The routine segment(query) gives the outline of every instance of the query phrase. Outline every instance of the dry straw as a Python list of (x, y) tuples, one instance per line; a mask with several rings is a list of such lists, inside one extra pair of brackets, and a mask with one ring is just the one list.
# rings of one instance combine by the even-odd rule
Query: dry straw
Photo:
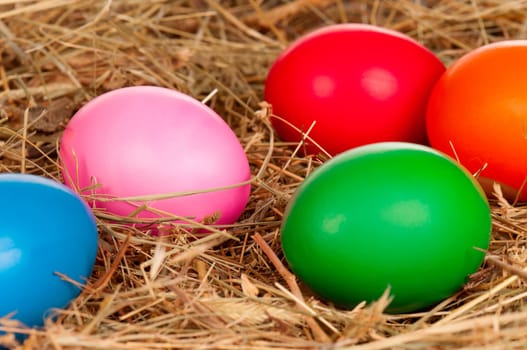
[(286, 203), (298, 185), (321, 162), (295, 154), (295, 147), (278, 141), (271, 132), (268, 106), (262, 103), (262, 88), (269, 66), (280, 51), (293, 39), (319, 26), (343, 22), (364, 22), (392, 28), (407, 34), (431, 48), (446, 64), (482, 44), (508, 38), (525, 38), (527, 26), (527, 1), (475, 0), (353, 0), (240, 1), (194, 0), (90, 0), (0, 0), (0, 171), (33, 173), (60, 180), (57, 162), (57, 141), (67, 120), (77, 108), (104, 91), (130, 85), (151, 84), (178, 89), (198, 99), (203, 99), (232, 126), (247, 152), (253, 171), (251, 199), (239, 223), (226, 227), (216, 227), (210, 235), (199, 234), (200, 224), (189, 220), (181, 226), (168, 221), (149, 223), (171, 229), (174, 234), (163, 238), (150, 236), (145, 229), (133, 229), (121, 219), (98, 213), (100, 248), (94, 272), (81, 296), (66, 310), (56, 310), (58, 318), (40, 330), (25, 330), (7, 317), (1, 321), (1, 330), (29, 332), (27, 343), (18, 347), (9, 333), (0, 339), (8, 348), (19, 349), (355, 349), (510, 349), (527, 347), (526, 274), (526, 208), (511, 206), (495, 188), (496, 198), (492, 203), (494, 224), (493, 237), (486, 262), (464, 289), (428, 312), (406, 315), (389, 315), (382, 313), (389, 300), (387, 295), (372, 305), (360, 305), (352, 310), (339, 310), (314, 298), (284, 266), (279, 241), (279, 228)]

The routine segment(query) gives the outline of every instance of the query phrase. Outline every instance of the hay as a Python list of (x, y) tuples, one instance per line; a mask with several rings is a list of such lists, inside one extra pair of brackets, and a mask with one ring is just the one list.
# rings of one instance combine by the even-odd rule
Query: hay
[(266, 106), (261, 103), (263, 85), (269, 65), (289, 41), (310, 30), (328, 24), (350, 21), (371, 23), (405, 32), (433, 50), (447, 64), (482, 44), (508, 38), (524, 38), (527, 30), (527, 1), (473, 0), (360, 1), (326, 0), (267, 1), (163, 0), (91, 0), (1, 0), (0, 5), (0, 171), (33, 173), (60, 180), (57, 162), (57, 141), (67, 120), (77, 108), (99, 94), (123, 86), (149, 84), (171, 87), (203, 100), (227, 120), (243, 143), (252, 167), (252, 197), (238, 224), (216, 228), (210, 235), (200, 235), (197, 222), (174, 228), (180, 233), (165, 237), (154, 237), (98, 212), (100, 248), (94, 272), (81, 296), (66, 310), (56, 310), (59, 319), (40, 330), (25, 330), (9, 318), (2, 319), (0, 330), (26, 332), (30, 335), (25, 345), (16, 346), (10, 333), (0, 338), (1, 343), (14, 349), (365, 349), (444, 349), (453, 348), (482, 349), (523, 348), (527, 345), (526, 276), (526, 208), (511, 206), (495, 188), (496, 198), (492, 204), (494, 224), (493, 237), (486, 262), (463, 290), (428, 312), (405, 315), (387, 315), (382, 312), (388, 301), (387, 295), (372, 305), (360, 305), (353, 310), (338, 310), (314, 298), (283, 266), (279, 240), (279, 228), (286, 203), (302, 180), (320, 163), (316, 160), (295, 155), (294, 148), (274, 138), (269, 124)]

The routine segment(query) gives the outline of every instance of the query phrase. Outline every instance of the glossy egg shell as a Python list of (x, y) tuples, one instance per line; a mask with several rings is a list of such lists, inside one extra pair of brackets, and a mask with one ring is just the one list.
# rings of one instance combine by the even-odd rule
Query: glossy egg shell
[[(525, 69), (527, 60), (527, 40), (516, 40), (490, 44), (471, 51), (451, 65), (436, 85), (431, 95), (427, 111), (427, 130), (432, 146), (456, 158), (473, 173), (479, 173), (479, 177), (488, 187), (488, 192), (492, 191), (492, 181), (500, 182), (512, 200), (516, 196), (515, 192), (521, 188), (527, 177), (527, 69)], [(519, 199), (527, 201), (527, 188), (524, 187)]]
[[(250, 172), (248, 160), (239, 140), (224, 120), (210, 108), (190, 96), (171, 89), (151, 86), (136, 86), (111, 91), (95, 98), (82, 107), (68, 123), (60, 143), (60, 152), (65, 183), (79, 192), (94, 199), (90, 203), (96, 207), (118, 216), (134, 215), (140, 218), (183, 217), (201, 221), (204, 217), (217, 216), (216, 224), (230, 224), (236, 221), (244, 209), (250, 192)], [(137, 209), (147, 205), (148, 210)]]
[(353, 307), (363, 301), (376, 301), (388, 287), (394, 299), (386, 311), (393, 313), (413, 312), (426, 308), (452, 295), (468, 280), (468, 276), (476, 271), (482, 262), (484, 254), (474, 248), (486, 249), (489, 244), (491, 228), (490, 210), (485, 195), (479, 185), (466, 170), (444, 155), (428, 147), (405, 143), (380, 143), (359, 147), (343, 153), (326, 162), (312, 173), (299, 188), (287, 207), (281, 231), (282, 247), (291, 269), (317, 294), (340, 307)]
[[(328, 26), (310, 33), (293, 42), (274, 62), (266, 79), (264, 97), (272, 106), (272, 112), (280, 118), (273, 118), (272, 123), (278, 134), (284, 141), (297, 142), (303, 138), (301, 132), (306, 132), (314, 124), (309, 136), (326, 151), (333, 155), (354, 147), (370, 143), (385, 141), (399, 141), (426, 143), (425, 110), (429, 94), (435, 82), (445, 70), (444, 66), (432, 52), (412, 39), (398, 32), (371, 25), (350, 23)], [(319, 153), (320, 149), (307, 139), (306, 153)]]
[(97, 251), (98, 234), (94, 216), (84, 201), (64, 185), (46, 178), (21, 174), (0, 174), (0, 190), (2, 194), (0, 202), (0, 286), (0, 318), (14, 312), (13, 318), (30, 327), (43, 326), (45, 316), (50, 316), (53, 308), (64, 308), (81, 292), (80, 288), (71, 282), (63, 280), (57, 272), (81, 284), (85, 284), (92, 271)]

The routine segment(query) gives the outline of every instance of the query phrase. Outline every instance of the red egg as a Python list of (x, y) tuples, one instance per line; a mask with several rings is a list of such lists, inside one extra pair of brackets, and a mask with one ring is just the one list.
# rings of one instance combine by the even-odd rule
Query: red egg
[(319, 153), (321, 148), (332, 155), (360, 145), (385, 141), (401, 141), (417, 143), (426, 143), (425, 113), (428, 97), (434, 84), (445, 70), (444, 65), (432, 52), (412, 39), (398, 32), (366, 24), (339, 24), (317, 30), (297, 40), (279, 56), (272, 66), (266, 79), (264, 97), (266, 101), (272, 105), (273, 113), (272, 123), (278, 135), (285, 141), (298, 142), (303, 139), (303, 134), (311, 128), (304, 148), (307, 153)]

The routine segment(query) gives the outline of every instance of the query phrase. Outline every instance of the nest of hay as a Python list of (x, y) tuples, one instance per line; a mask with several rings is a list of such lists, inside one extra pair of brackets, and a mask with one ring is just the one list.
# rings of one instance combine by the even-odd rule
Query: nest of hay
[(56, 145), (66, 122), (80, 106), (105, 91), (132, 85), (157, 85), (177, 89), (198, 99), (209, 97), (207, 104), (226, 119), (241, 141), (249, 158), (253, 175), (251, 200), (238, 223), (201, 236), (192, 230), (157, 238), (98, 214), (100, 246), (94, 271), (82, 294), (65, 310), (56, 310), (58, 318), (41, 329), (26, 330), (7, 317), (0, 322), (2, 331), (23, 331), (30, 335), (24, 345), (16, 344), (10, 332), (0, 338), (0, 342), (11, 349), (365, 349), (522, 348), (527, 342), (525, 247), (527, 209), (511, 205), (497, 192), (492, 204), (494, 225), (493, 237), (486, 261), (464, 289), (428, 312), (405, 315), (383, 314), (388, 298), (350, 310), (338, 310), (309, 294), (284, 265), (278, 236), (284, 209), (294, 190), (320, 162), (294, 154), (293, 148), (276, 139), (269, 124), (267, 107), (261, 103), (263, 86), (270, 64), (290, 41), (315, 28), (341, 22), (365, 22), (394, 29), (409, 35), (433, 50), (446, 65), (470, 50), (492, 41), (526, 37), (527, 2), (519, 0), (398, 0), (378, 1), (308, 0), (282, 1), (150, 0), (146, 1), (104, 0), (8, 0), (0, 1), (0, 166), (2, 172), (26, 172), (60, 180)]

